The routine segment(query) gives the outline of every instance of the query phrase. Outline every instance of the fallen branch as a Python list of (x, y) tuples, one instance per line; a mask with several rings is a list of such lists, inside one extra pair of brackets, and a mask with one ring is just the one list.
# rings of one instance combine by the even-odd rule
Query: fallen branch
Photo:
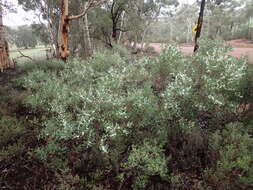
[(22, 55), (16, 58), (23, 58), (21, 57), (27, 58), (31, 60), (34, 60), (32, 58), (28, 56), (23, 54), (20, 50), (16, 50)]

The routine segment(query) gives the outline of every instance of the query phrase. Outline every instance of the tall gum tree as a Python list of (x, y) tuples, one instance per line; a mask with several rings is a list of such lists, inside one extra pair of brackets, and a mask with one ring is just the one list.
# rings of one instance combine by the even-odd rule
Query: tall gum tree
[(3, 7), (2, 0), (0, 0), (0, 72), (3, 72), (5, 68), (6, 69), (12, 67), (12, 63), (9, 56), (9, 51), (8, 44), (6, 40), (5, 35), (3, 23)]
[(91, 0), (87, 1), (87, 3), (83, 11), (83, 12), (78, 15), (72, 16), (69, 15), (69, 0), (61, 0), (61, 13), (59, 22), (58, 39), (58, 48), (59, 50), (58, 57), (63, 60), (66, 61), (68, 57), (68, 41), (69, 25), (70, 21), (81, 18), (82, 17), (86, 15), (88, 11), (98, 6), (108, 0)]

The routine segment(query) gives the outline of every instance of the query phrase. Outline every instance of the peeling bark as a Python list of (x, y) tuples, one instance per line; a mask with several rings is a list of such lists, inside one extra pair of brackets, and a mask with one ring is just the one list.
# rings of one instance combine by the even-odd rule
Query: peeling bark
[(68, 35), (69, 27), (68, 10), (69, 12), (68, 5), (68, 0), (62, 0), (61, 9), (60, 21), (59, 26), (58, 37), (59, 55), (58, 55), (62, 60), (66, 61), (68, 56)]
[[(12, 61), (10, 60), (9, 55), (9, 51), (8, 44), (5, 38), (3, 22), (3, 14), (2, 7), (0, 7), (0, 72), (2, 72), (6, 69), (13, 67)], [(0, 0), (0, 4), (1, 4), (1, 0)]]
[(58, 58), (63, 59), (61, 60), (66, 61), (68, 57), (68, 40), (69, 24), (71, 20), (79, 19), (80, 18), (86, 15), (89, 10), (96, 7), (102, 3), (109, 0), (92, 0), (88, 1), (87, 5), (82, 13), (78, 15), (74, 16), (69, 16), (69, 0), (61, 0), (61, 12), (59, 24), (58, 35), (58, 50), (59, 48)]

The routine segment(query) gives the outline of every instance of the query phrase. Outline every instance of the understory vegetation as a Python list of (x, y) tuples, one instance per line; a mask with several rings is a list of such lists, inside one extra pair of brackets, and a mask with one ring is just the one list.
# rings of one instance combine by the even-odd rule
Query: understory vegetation
[(118, 47), (111, 51), (96, 52), (86, 62), (75, 58), (65, 63), (53, 60), (26, 64), (19, 68), (17, 77), (6, 78), (9, 82), (1, 85), (0, 96), (0, 189), (19, 189), (100, 190), (236, 190), (248, 190), (253, 188), (253, 157), (252, 153), (253, 101), (253, 70), (245, 58), (237, 59), (225, 53), (231, 48), (218, 41), (203, 40), (197, 53), (190, 57), (184, 57), (176, 45), (165, 45), (158, 58), (135, 58), (123, 47)]

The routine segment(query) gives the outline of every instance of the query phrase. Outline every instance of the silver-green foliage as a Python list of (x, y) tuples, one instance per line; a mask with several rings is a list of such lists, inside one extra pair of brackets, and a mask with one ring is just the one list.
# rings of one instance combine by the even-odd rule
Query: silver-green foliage
[[(227, 54), (228, 47), (214, 45), (209, 41), (204, 41), (204, 43), (202, 42), (200, 47), (204, 46), (203, 51), (202, 49), (193, 56), (190, 61), (187, 62), (188, 66), (181, 67), (177, 72), (173, 72), (174, 76), (174, 80), (168, 84), (163, 95), (165, 101), (164, 105), (166, 110), (171, 117), (177, 116), (178, 117), (182, 117), (203, 112), (215, 114), (215, 112), (223, 112), (236, 113), (239, 105), (238, 100), (243, 98), (240, 89), (240, 85), (246, 74), (247, 67), (245, 59), (237, 59)], [(206, 46), (210, 47), (207, 50)], [(197, 117), (194, 115), (190, 117)]]
[[(253, 175), (253, 170), (252, 166), (253, 162), (252, 150), (253, 146), (253, 142), (249, 135), (243, 131), (242, 132), (243, 127), (240, 123), (228, 124), (224, 130), (215, 132), (210, 139), (212, 142), (210, 148), (210, 156), (216, 159), (212, 160), (218, 160), (218, 162), (213, 162), (214, 166), (205, 170), (206, 186), (215, 188), (216, 185), (219, 184), (221, 189), (229, 189), (233, 190), (240, 189), (246, 189), (252, 187), (253, 181), (252, 177)], [(233, 181), (233, 184), (230, 182)]]
[(131, 169), (131, 170), (135, 172), (136, 177), (136, 181), (134, 185), (134, 188), (139, 189), (144, 189), (148, 182), (148, 177), (156, 175), (161, 176), (164, 180), (168, 180), (169, 178), (167, 168), (167, 163), (170, 159), (165, 156), (163, 147), (162, 146), (154, 142), (149, 142), (150, 140), (146, 141), (145, 140), (143, 145), (138, 147), (137, 146), (133, 146), (126, 164), (126, 167)]
[[(96, 53), (87, 61), (82, 61), (75, 59), (66, 63), (57, 63), (60, 69), (55, 69), (48, 71), (39, 68), (29, 72), (27, 76), (22, 80), (23, 87), (29, 90), (32, 94), (23, 102), (35, 113), (39, 114), (37, 125), (41, 125), (41, 132), (40, 137), (49, 144), (38, 148), (35, 152), (38, 159), (49, 163), (51, 158), (58, 156), (63, 161), (55, 165), (61, 168), (67, 165), (63, 155), (69, 151), (66, 142), (79, 142), (76, 151), (84, 151), (91, 148), (104, 157), (105, 167), (112, 169), (120, 179), (121, 183), (128, 180), (129, 175), (133, 177), (134, 183), (134, 188), (144, 188), (150, 181), (152, 176), (159, 176), (161, 180), (169, 181), (173, 179), (171, 168), (167, 167), (178, 159), (173, 157), (175, 148), (169, 149), (169, 144), (184, 138), (191, 142), (191, 138), (204, 139), (204, 136), (194, 137), (203, 133), (203, 129), (210, 131), (222, 130), (225, 124), (232, 122), (240, 114), (238, 110), (241, 100), (245, 97), (242, 92), (241, 83), (245, 80), (247, 67), (244, 59), (238, 60), (226, 54), (227, 48), (210, 41), (204, 41), (199, 47), (205, 46), (190, 58), (185, 58), (174, 45), (165, 46), (160, 55), (154, 60), (146, 58), (139, 60), (132, 60), (123, 58), (117, 53)], [(194, 163), (199, 163), (196, 152), (188, 159), (181, 157), (179, 162), (189, 163), (190, 158), (195, 159)], [(220, 156), (213, 162), (223, 162)], [(247, 179), (251, 174), (244, 174)], [(172, 134), (179, 135), (172, 138)], [(248, 168), (249, 163), (244, 162)], [(213, 175), (216, 171), (210, 171)]]

